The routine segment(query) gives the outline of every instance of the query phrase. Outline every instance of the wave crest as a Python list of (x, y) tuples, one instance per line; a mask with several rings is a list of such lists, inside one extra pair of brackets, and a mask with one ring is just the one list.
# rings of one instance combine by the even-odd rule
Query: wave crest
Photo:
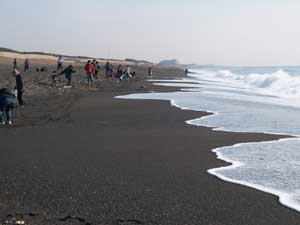
[(251, 88), (256, 88), (260, 92), (261, 92), (278, 96), (290, 98), (300, 98), (300, 76), (290, 74), (286, 71), (281, 69), (277, 71), (272, 73), (260, 73), (262, 74), (257, 73), (241, 74), (235, 73), (229, 70), (209, 71), (198, 71), (198, 74), (193, 77), (201, 76), (203, 79), (204, 74), (209, 77), (216, 80), (223, 80), (221, 81), (227, 80), (230, 84), (241, 85)]

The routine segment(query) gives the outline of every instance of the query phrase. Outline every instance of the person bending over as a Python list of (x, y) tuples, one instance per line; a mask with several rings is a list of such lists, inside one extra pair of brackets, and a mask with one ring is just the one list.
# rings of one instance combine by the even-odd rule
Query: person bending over
[(15, 96), (12, 92), (5, 88), (1, 88), (3, 89), (0, 89), (0, 126), (5, 126), (4, 113), (5, 111), (7, 121), (9, 125), (12, 125), (12, 112)]

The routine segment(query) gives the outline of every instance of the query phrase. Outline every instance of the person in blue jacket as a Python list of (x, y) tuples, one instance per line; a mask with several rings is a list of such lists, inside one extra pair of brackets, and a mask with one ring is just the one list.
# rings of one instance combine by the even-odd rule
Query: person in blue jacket
[(9, 125), (12, 125), (12, 112), (15, 96), (11, 91), (6, 88), (2, 88), (1, 90), (0, 88), (0, 126), (5, 126), (4, 113), (5, 111), (7, 121)]

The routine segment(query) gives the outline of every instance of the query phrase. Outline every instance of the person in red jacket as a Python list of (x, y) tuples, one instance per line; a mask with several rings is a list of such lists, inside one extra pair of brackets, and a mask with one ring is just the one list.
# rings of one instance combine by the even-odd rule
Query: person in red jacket
[(89, 59), (85, 67), (85, 70), (87, 74), (87, 85), (92, 85), (93, 83), (93, 74), (95, 73), (95, 69), (93, 65)]

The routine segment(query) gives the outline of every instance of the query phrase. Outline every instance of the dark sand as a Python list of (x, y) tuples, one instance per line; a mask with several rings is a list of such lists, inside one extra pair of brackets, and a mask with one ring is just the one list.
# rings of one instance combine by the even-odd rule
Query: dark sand
[[(47, 73), (32, 73), (24, 75), (27, 88), (25, 99), (27, 105), (23, 108), (16, 108), (16, 128), (0, 129), (0, 219), (3, 225), (5, 220), (22, 219), (28, 224), (62, 224), (133, 225), (137, 224), (166, 225), (282, 225), (299, 224), (300, 214), (280, 205), (276, 197), (242, 186), (224, 182), (208, 174), (207, 169), (224, 166), (223, 162), (216, 159), (216, 155), (210, 151), (214, 148), (244, 142), (270, 140), (280, 138), (275, 136), (258, 134), (242, 134), (210, 131), (212, 129), (187, 125), (184, 121), (206, 115), (205, 113), (181, 110), (171, 106), (167, 101), (116, 100), (113, 96), (128, 93), (154, 91), (171, 91), (176, 89), (156, 87), (145, 81), (146, 68), (136, 68), (140, 77), (134, 81), (119, 83), (108, 81), (98, 82), (95, 88), (85, 88), (82, 74), (77, 76), (74, 90), (65, 90), (48, 87)], [(156, 69), (155, 78), (164, 77), (183, 76), (181, 69)], [(9, 77), (9, 66), (0, 65), (0, 84), (4, 84)]]

